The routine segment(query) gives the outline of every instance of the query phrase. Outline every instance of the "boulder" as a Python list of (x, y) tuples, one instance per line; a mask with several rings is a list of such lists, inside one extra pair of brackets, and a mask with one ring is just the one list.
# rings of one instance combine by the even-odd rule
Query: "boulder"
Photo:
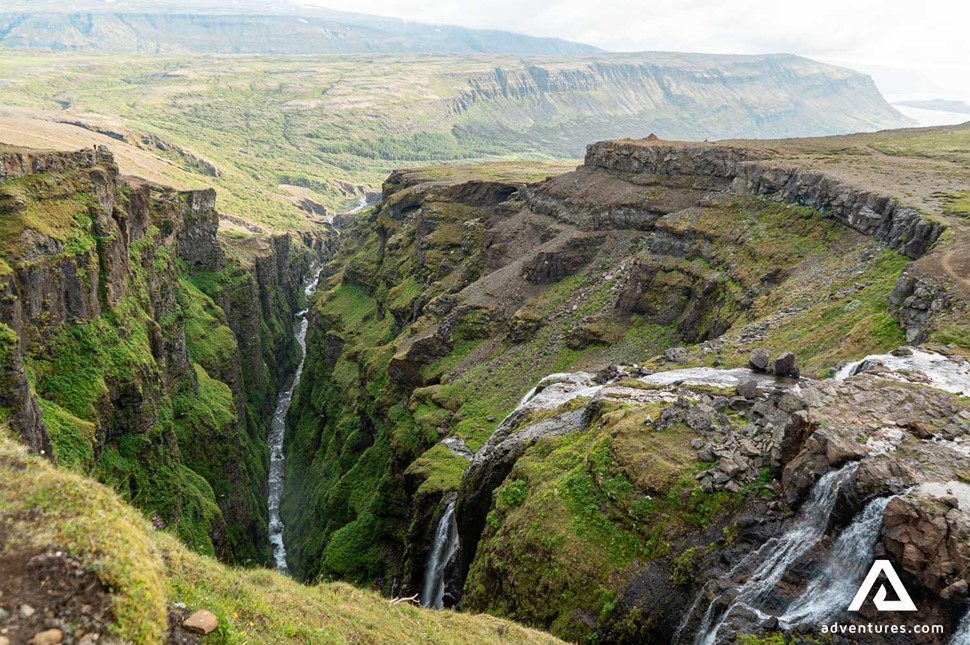
[(796, 358), (793, 353), (787, 352), (776, 358), (773, 364), (773, 370), (775, 375), (781, 377), (798, 377), (799, 373), (796, 364)]
[(54, 628), (36, 634), (29, 642), (30, 645), (56, 645), (63, 642), (64, 638), (63, 632), (59, 629)]
[(613, 343), (615, 334), (606, 320), (596, 316), (590, 316), (580, 321), (567, 335), (566, 345), (571, 349), (578, 350), (597, 345), (607, 345)]
[(667, 349), (664, 353), (664, 357), (666, 361), (681, 364), (687, 364), (689, 357), (688, 351), (684, 348), (679, 347), (677, 348), (673, 348)]
[(761, 348), (757, 348), (751, 352), (749, 359), (749, 364), (752, 369), (759, 372), (766, 372), (770, 359), (770, 353), (768, 350)]
[(758, 381), (751, 379), (739, 383), (736, 388), (737, 394), (747, 400), (754, 399), (757, 393)]

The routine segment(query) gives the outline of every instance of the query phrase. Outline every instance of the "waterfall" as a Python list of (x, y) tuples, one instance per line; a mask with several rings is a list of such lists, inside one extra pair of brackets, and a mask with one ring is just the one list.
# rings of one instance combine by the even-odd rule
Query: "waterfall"
[(734, 609), (743, 607), (766, 617), (768, 616), (756, 607), (773, 592), (777, 584), (789, 568), (813, 550), (824, 537), (841, 487), (854, 475), (859, 464), (851, 463), (839, 470), (828, 473), (818, 481), (794, 525), (780, 537), (771, 539), (756, 551), (743, 559), (728, 575), (729, 579), (750, 563), (754, 563), (755, 567), (742, 585), (737, 588), (735, 596), (723, 613), (716, 615), (715, 608), (723, 595), (710, 604), (703, 618), (695, 640), (696, 645), (713, 645), (721, 628)]
[(830, 551), (828, 562), (823, 570), (779, 618), (779, 622), (786, 625), (795, 625), (800, 623), (817, 624), (844, 611), (848, 607), (862, 582), (872, 559), (872, 551), (882, 529), (884, 511), (892, 497), (873, 500), (866, 507), (842, 533)]
[(960, 623), (949, 645), (970, 645), (970, 612), (969, 610)]
[[(280, 514), (280, 506), (283, 490), (285, 458), (284, 451), (284, 442), (287, 416), (291, 405), (293, 393), (301, 380), (306, 357), (306, 339), (309, 322), (307, 318), (307, 310), (296, 313), (299, 326), (295, 337), (301, 349), (301, 359), (289, 387), (279, 394), (271, 425), (268, 441), (270, 454), (269, 489), (268, 503), (269, 511), (269, 539), (277, 571), (289, 574), (283, 537), (284, 526)], [(306, 297), (310, 298), (317, 290), (322, 269), (317, 269), (304, 291)]]
[(457, 525), (454, 515), (455, 501), (448, 503), (438, 523), (435, 533), (433, 545), (426, 564), (421, 600), (422, 606), (437, 609), (443, 608), (443, 599), (445, 588), (445, 569), (457, 551), (459, 545)]

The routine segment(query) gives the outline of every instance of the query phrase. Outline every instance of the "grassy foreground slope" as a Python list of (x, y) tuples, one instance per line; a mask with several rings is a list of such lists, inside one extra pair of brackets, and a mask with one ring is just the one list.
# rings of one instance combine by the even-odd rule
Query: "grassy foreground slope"
[[(274, 572), (258, 569), (233, 569), (190, 551), (169, 533), (155, 531), (143, 517), (104, 486), (32, 456), (0, 428), (0, 561), (61, 552), (81, 570), (94, 572), (110, 599), (110, 614), (101, 631), (134, 643), (158, 643), (166, 639), (168, 614), (174, 603), (184, 603), (189, 610), (207, 608), (220, 618), (220, 628), (206, 642), (249, 643), (318, 642), (432, 642), (438, 643), (557, 642), (555, 638), (490, 617), (429, 611), (405, 605), (392, 605), (386, 598), (342, 584), (324, 584), (307, 587)], [(18, 605), (8, 588), (2, 600), (4, 605)], [(48, 608), (34, 606), (41, 614)]]

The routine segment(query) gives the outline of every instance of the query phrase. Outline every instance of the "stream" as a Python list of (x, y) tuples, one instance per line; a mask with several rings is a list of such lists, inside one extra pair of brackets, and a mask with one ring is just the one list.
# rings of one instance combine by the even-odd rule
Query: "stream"
[(891, 354), (871, 355), (859, 361), (847, 364), (836, 373), (834, 378), (840, 381), (868, 370), (878, 365), (882, 365), (890, 371), (898, 373), (913, 372), (924, 375), (930, 384), (939, 389), (959, 395), (970, 396), (970, 361), (962, 361), (937, 353), (913, 348), (909, 355), (895, 355)]
[[(289, 574), (283, 537), (284, 526), (280, 513), (280, 507), (283, 490), (285, 466), (284, 443), (287, 416), (291, 405), (293, 393), (300, 383), (306, 358), (306, 339), (309, 323), (306, 309), (295, 314), (295, 323), (298, 327), (295, 336), (301, 350), (301, 360), (293, 376), (292, 382), (288, 388), (279, 393), (268, 439), (270, 454), (269, 487), (268, 503), (269, 509), (269, 539), (273, 554), (276, 569), (282, 573)], [(306, 286), (304, 292), (308, 300), (317, 291), (322, 268), (315, 271), (312, 278)]]

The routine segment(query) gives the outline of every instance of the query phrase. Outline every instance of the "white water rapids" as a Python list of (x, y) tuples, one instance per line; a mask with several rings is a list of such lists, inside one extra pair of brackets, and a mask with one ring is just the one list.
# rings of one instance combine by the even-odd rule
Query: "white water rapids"
[(892, 497), (874, 499), (841, 534), (830, 551), (825, 567), (812, 581), (800, 597), (793, 602), (779, 619), (780, 623), (786, 625), (809, 624), (820, 624), (845, 610), (849, 606), (869, 568), (873, 550), (882, 529), (884, 511)]
[(970, 645), (970, 611), (963, 618), (950, 642), (950, 645)]
[[(295, 314), (299, 325), (295, 337), (301, 349), (301, 359), (290, 386), (279, 394), (271, 425), (268, 441), (270, 453), (269, 488), (268, 502), (269, 510), (269, 539), (277, 571), (289, 574), (283, 537), (284, 526), (280, 514), (280, 506), (283, 490), (285, 465), (284, 442), (286, 427), (286, 420), (292, 400), (293, 393), (301, 380), (306, 357), (306, 339), (308, 328), (307, 309)], [(304, 289), (305, 296), (309, 299), (317, 290), (322, 269), (314, 271), (313, 277)]]
[(960, 362), (944, 355), (913, 348), (911, 356), (896, 356), (891, 354), (871, 355), (859, 361), (847, 364), (836, 373), (834, 378), (840, 381), (878, 365), (882, 365), (893, 372), (917, 372), (923, 374), (933, 387), (955, 394), (970, 396), (970, 361)]

